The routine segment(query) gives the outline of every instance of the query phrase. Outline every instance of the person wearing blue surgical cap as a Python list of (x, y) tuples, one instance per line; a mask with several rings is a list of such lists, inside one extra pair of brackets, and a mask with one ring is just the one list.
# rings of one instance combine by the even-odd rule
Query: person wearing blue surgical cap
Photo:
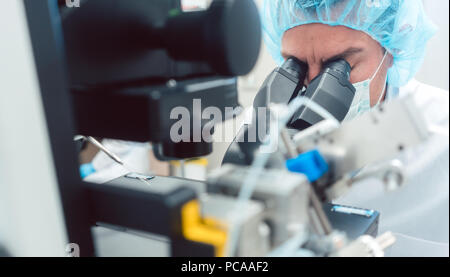
[(386, 194), (374, 181), (356, 186), (347, 196), (337, 200), (339, 203), (374, 209), (381, 211), (380, 232), (391, 230), (397, 234), (398, 241), (390, 254), (394, 256), (448, 256), (449, 224), (449, 149), (448, 144), (449, 106), (448, 92), (421, 83), (414, 79), (422, 64), (425, 54), (427, 44), (437, 30), (424, 11), (422, 0), (265, 0), (262, 11), (262, 21), (265, 43), (273, 58), (280, 64), (287, 58), (293, 56), (307, 64), (308, 72), (305, 82), (306, 86), (319, 74), (324, 64), (333, 59), (342, 58), (348, 61), (352, 69), (350, 79), (356, 89), (355, 97), (346, 120), (351, 120), (384, 101), (411, 94), (422, 111), (430, 129), (439, 130), (438, 134), (433, 135), (429, 142), (404, 161), (407, 166), (409, 181), (407, 186), (394, 192)]

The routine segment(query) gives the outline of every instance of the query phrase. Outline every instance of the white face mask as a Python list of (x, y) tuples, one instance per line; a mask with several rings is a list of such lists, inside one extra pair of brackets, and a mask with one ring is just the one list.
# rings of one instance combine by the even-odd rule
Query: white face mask
[[(382, 66), (387, 56), (388, 51), (386, 51), (382, 60), (376, 71), (371, 78), (361, 82), (353, 84), (356, 90), (354, 98), (348, 113), (345, 118), (343, 122), (349, 121), (355, 118), (371, 109), (370, 93), (370, 89), (371, 83), (378, 73)], [(386, 87), (387, 79), (384, 83), (384, 86), (379, 99), (376, 106), (381, 102)]]

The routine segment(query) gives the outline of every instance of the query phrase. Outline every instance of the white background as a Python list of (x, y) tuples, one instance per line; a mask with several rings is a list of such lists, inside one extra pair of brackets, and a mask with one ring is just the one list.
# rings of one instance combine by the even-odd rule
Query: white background
[(422, 68), (417, 77), (417, 79), (428, 84), (439, 87), (446, 90), (449, 90), (449, 0), (423, 0), (425, 8), (430, 17), (439, 28), (437, 35), (430, 41), (426, 58)]

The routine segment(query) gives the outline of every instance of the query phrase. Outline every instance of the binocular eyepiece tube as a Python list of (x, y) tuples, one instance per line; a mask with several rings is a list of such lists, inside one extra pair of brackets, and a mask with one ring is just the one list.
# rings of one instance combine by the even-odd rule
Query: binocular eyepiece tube
[[(309, 98), (316, 103), (331, 113), (338, 121), (342, 122), (345, 118), (353, 101), (355, 93), (355, 89), (350, 82), (351, 67), (348, 62), (343, 59), (337, 59), (326, 64), (319, 75), (312, 80), (306, 89), (299, 95)], [(302, 130), (314, 125), (323, 120), (322, 117), (307, 107), (302, 106), (294, 115), (287, 127)], [(291, 71), (297, 71), (298, 73), (293, 72), (294, 75), (301, 76), (307, 76), (303, 70), (306, 67), (295, 63), (302, 63), (296, 59), (289, 58), (283, 65), (282, 68), (286, 67)], [(305, 77), (298, 82), (304, 83)], [(301, 69), (299, 72), (297, 69)]]

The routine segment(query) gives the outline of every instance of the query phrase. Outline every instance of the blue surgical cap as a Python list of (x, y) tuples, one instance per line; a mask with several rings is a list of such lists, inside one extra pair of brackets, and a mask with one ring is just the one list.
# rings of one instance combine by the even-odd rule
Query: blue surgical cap
[(378, 42), (394, 56), (394, 63), (388, 73), (388, 83), (396, 88), (404, 85), (413, 78), (420, 68), (424, 58), (427, 43), (437, 30), (425, 13), (422, 0), (265, 0), (262, 12), (262, 20), (264, 32), (264, 39), (269, 51), (276, 61), (281, 64), (283, 60), (281, 53), (281, 43), (284, 32), (297, 26), (313, 23), (321, 23), (333, 26), (345, 26), (357, 30), (365, 32)]

